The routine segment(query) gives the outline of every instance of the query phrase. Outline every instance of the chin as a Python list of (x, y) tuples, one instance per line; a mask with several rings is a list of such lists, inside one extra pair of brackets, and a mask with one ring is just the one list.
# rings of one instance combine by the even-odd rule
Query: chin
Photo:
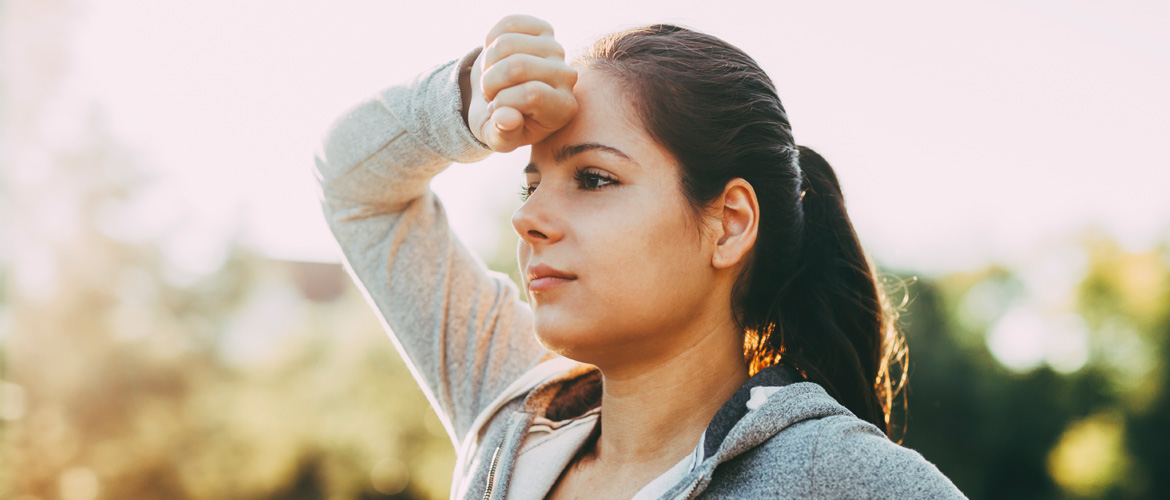
[(550, 321), (546, 318), (542, 320), (541, 315), (538, 314), (534, 325), (535, 334), (540, 343), (547, 349), (569, 358), (570, 353), (578, 350), (586, 333), (582, 333), (579, 329), (568, 326), (562, 322)]
[(596, 353), (605, 346), (597, 344), (601, 337), (593, 325), (579, 325), (571, 321), (559, 321), (547, 315), (536, 314), (535, 324), (535, 334), (540, 343), (547, 349), (567, 358), (584, 363), (592, 363)]
[(613, 331), (608, 328), (587, 320), (582, 323), (548, 321), (546, 328), (537, 319), (535, 331), (536, 337), (545, 348), (564, 357), (578, 362), (600, 366), (608, 366), (624, 357), (625, 348), (621, 347), (624, 343), (613, 335)]

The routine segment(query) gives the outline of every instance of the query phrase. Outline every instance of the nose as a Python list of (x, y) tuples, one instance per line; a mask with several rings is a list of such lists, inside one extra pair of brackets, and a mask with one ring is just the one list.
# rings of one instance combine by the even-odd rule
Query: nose
[(560, 212), (553, 205), (553, 198), (541, 195), (550, 193), (540, 193), (539, 188), (513, 214), (511, 221), (514, 229), (521, 239), (531, 245), (550, 244), (560, 240), (564, 234), (562, 228), (563, 222), (559, 216)]

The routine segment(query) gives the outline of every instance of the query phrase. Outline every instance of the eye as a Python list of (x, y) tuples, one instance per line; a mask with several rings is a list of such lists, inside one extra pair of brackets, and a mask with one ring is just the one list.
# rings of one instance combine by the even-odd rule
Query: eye
[(588, 190), (595, 190), (619, 184), (616, 180), (597, 171), (591, 171), (584, 169), (578, 169), (575, 173), (575, 179), (582, 188)]
[[(596, 171), (590, 171), (584, 168), (575, 170), (574, 179), (582, 190), (594, 191), (613, 186), (618, 185), (618, 181), (606, 175)], [(527, 201), (539, 184), (540, 183), (534, 183), (529, 185), (521, 184), (518, 195), (522, 201)]]
[(521, 201), (526, 201), (531, 195), (536, 186), (539, 183), (531, 185), (527, 185), (521, 184), (519, 194)]

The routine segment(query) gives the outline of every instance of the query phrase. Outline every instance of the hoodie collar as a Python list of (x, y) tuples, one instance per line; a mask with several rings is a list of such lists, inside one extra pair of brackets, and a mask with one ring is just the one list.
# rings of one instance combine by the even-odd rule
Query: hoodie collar
[[(852, 415), (849, 411), (830, 397), (820, 385), (806, 381), (798, 370), (783, 364), (775, 364), (754, 374), (719, 409), (704, 433), (702, 454), (686, 478), (663, 494), (663, 498), (680, 498), (689, 499), (709, 486), (719, 465), (767, 441), (787, 428), (802, 421), (833, 415)], [(524, 401), (517, 423), (523, 427), (516, 430), (523, 433), (532, 423), (534, 418), (541, 416), (553, 421), (570, 420), (580, 418), (599, 406), (601, 401), (601, 373), (595, 366), (579, 364), (563, 375), (550, 380), (531, 391)], [(514, 466), (505, 458), (505, 470)], [(510, 453), (519, 453), (518, 443)]]
[[(735, 427), (750, 413), (761, 408), (767, 403), (770, 396), (785, 386), (806, 380), (798, 370), (786, 364), (778, 363), (762, 369), (746, 381), (720, 408), (710, 422), (705, 432), (702, 460), (715, 455)], [(538, 387), (525, 399), (524, 412), (554, 421), (576, 419), (601, 405), (602, 379), (600, 370), (593, 366), (581, 364), (564, 375)]]
[(798, 370), (786, 364), (777, 363), (762, 369), (746, 381), (718, 411), (707, 428), (702, 460), (715, 455), (732, 429), (751, 411), (760, 409), (770, 396), (785, 386), (805, 380)]

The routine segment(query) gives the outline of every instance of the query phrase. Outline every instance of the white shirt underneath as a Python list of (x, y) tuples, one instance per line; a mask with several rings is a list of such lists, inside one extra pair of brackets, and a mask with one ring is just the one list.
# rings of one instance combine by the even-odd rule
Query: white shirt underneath
[[(506, 500), (541, 500), (545, 498), (561, 474), (584, 444), (599, 419), (600, 408), (596, 408), (570, 421), (554, 422), (541, 418), (535, 420), (518, 457), (506, 496)], [(630, 500), (653, 500), (658, 498), (691, 472), (698, 463), (702, 453), (705, 437), (705, 431), (696, 448), (689, 454), (668, 470), (641, 488)]]

